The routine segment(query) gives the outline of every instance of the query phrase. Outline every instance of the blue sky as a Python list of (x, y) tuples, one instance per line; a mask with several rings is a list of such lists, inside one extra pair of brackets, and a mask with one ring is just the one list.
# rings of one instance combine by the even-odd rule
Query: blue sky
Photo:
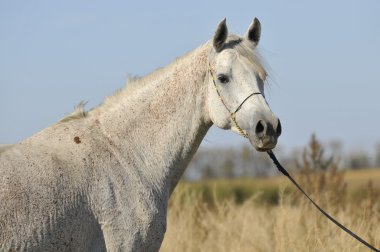
[[(128, 75), (144, 75), (171, 62), (175, 58), (195, 48), (211, 38), (218, 22), (226, 16), (230, 32), (243, 34), (254, 17), (258, 17), (262, 24), (262, 37), (259, 47), (270, 69), (271, 80), (266, 92), (271, 107), (281, 119), (284, 133), (280, 139), (280, 145), (291, 148), (304, 145), (314, 131), (323, 141), (338, 139), (350, 148), (362, 148), (371, 149), (380, 139), (380, 0), (352, 1), (189, 1), (18, 1), (0, 1), (0, 143), (15, 143), (52, 124), (72, 111), (73, 107), (82, 100), (88, 101), (87, 109), (95, 106), (123, 85)], [(206, 137), (205, 146), (237, 145), (246, 141), (233, 133), (213, 128)]]

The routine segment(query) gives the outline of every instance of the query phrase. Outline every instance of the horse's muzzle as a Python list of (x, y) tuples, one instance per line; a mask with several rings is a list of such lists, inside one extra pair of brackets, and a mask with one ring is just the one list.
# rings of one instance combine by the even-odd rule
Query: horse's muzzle
[(266, 120), (258, 120), (255, 127), (254, 132), (250, 138), (249, 138), (251, 143), (255, 148), (257, 150), (263, 152), (263, 151), (267, 151), (272, 149), (276, 146), (278, 137), (280, 136), (282, 132), (282, 128), (280, 120), (277, 118), (271, 122), (272, 121)]

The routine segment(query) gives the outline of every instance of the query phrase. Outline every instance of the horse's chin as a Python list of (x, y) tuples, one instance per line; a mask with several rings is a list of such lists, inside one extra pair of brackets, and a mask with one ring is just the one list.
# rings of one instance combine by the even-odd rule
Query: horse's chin
[(249, 138), (249, 140), (251, 144), (257, 151), (262, 152), (266, 152), (275, 148), (277, 143), (277, 139), (274, 140), (269, 142), (264, 142), (254, 137), (255, 138)]
[(263, 148), (255, 146), (253, 147), (259, 152), (266, 152), (270, 150), (274, 149), (274, 147), (267, 148)]

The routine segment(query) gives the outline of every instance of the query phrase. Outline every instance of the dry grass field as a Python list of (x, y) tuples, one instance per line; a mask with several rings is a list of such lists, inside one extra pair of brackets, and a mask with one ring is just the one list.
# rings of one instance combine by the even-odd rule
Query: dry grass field
[[(168, 220), (168, 228), (160, 251), (285, 251), (370, 251), (338, 228), (324, 217), (295, 191), (290, 183), (281, 177), (265, 179), (250, 179), (205, 181), (192, 183), (182, 182), (175, 191), (170, 201)], [(344, 172), (344, 176), (327, 176), (321, 180), (325, 185), (317, 192), (309, 185), (303, 185), (324, 208), (338, 220), (375, 246), (380, 248), (380, 169)], [(297, 176), (301, 183), (305, 183), (305, 177)]]

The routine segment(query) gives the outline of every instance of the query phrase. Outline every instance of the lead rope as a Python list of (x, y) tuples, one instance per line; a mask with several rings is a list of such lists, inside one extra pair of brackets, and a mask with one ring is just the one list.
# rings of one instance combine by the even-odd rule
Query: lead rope
[(327, 213), (317, 204), (311, 199), (299, 185), (279, 162), (274, 154), (271, 150), (267, 151), (267, 152), (273, 162), (281, 173), (287, 177), (288, 177), (291, 182), (302, 192), (317, 209), (332, 222), (343, 230), (357, 240), (372, 250), (378, 252), (380, 252), (380, 250), (376, 248), (354, 233), (336, 220)]
[[(357, 240), (372, 250), (376, 252), (380, 252), (380, 250), (375, 248), (370, 244), (357, 235), (337, 221), (322, 209), (319, 205), (314, 202), (291, 176), (283, 166), (279, 162), (273, 152), (270, 149), (267, 153), (280, 172), (288, 178), (309, 200), (321, 213), (336, 225)], [(248, 138), (248, 134), (238, 125), (236, 118), (236, 114), (240, 109), (246, 100), (247, 101), (251, 96), (262, 93), (258, 92), (254, 92), (247, 97), (243, 101), (237, 108), (234, 112), (231, 112), (224, 101), (222, 97), (216, 84), (216, 81), (213, 74), (210, 63), (208, 65), (210, 74), (213, 81), (214, 87), (218, 95), (220, 100), (224, 106), (230, 114), (231, 119), (238, 131), (243, 137)]]

